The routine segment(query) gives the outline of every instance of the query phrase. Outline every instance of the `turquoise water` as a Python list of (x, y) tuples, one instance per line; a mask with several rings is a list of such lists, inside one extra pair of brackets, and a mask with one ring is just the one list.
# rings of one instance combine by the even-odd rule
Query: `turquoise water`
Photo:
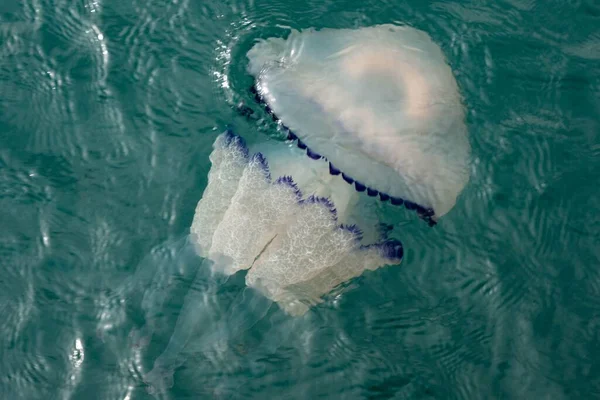
[[(167, 343), (189, 282), (165, 278), (164, 285), (172, 285), (165, 308), (156, 318), (157, 330), (148, 346), (133, 347), (130, 334), (145, 323), (140, 305), (117, 290), (160, 244), (184, 236), (206, 183), (212, 142), (228, 123), (250, 141), (277, 133), (271, 122), (246, 120), (235, 113), (236, 104), (251, 101), (245, 54), (256, 38), (286, 35), (290, 28), (326, 27), (343, 28), (389, 23), (407, 24), (428, 32), (447, 54), (465, 100), (473, 155), (471, 180), (454, 209), (433, 229), (402, 209), (383, 208), (405, 248), (404, 263), (365, 274), (312, 311), (311, 317), (291, 329), (289, 319), (275, 308), (258, 324), (224, 348), (209, 353), (189, 350), (186, 362), (175, 371), (174, 385), (162, 398), (355, 399), (600, 399), (600, 103), (600, 3), (593, 1), (536, 1), (532, 0), (436, 2), (249, 0), (245, 2), (143, 1), (100, 0), (92, 1), (4, 0), (0, 6), (0, 334), (0, 399), (150, 399), (143, 378)], [(242, 291), (243, 277), (237, 276), (221, 288), (216, 302), (226, 303)], [(278, 348), (268, 345), (286, 332), (288, 336)]]

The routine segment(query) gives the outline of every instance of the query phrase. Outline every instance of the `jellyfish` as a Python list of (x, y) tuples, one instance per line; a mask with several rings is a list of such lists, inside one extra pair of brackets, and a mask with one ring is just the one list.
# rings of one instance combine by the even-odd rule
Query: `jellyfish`
[[(270, 140), (250, 145), (229, 129), (217, 137), (213, 147), (207, 187), (197, 205), (189, 234), (175, 245), (176, 249), (165, 262), (148, 261), (135, 278), (149, 283), (143, 300), (147, 313), (160, 307), (165, 298), (164, 273), (155, 270), (185, 264), (192, 266), (186, 276), (194, 282), (185, 299), (170, 340), (146, 378), (153, 386), (170, 386), (174, 369), (185, 360), (185, 350), (192, 341), (207, 345), (246, 331), (274, 306), (291, 318), (301, 318), (336, 288), (369, 270), (400, 263), (404, 254), (401, 242), (382, 232), (376, 209), (378, 201), (412, 210), (432, 227), (452, 209), (468, 180), (469, 145), (458, 84), (439, 46), (424, 32), (408, 27), (382, 25), (368, 28), (292, 31), (287, 39), (273, 38), (258, 41), (248, 52), (248, 73), (254, 78), (253, 95), (286, 135), (286, 143)], [(214, 301), (218, 288), (236, 273), (245, 273), (245, 288), (226, 311)]]

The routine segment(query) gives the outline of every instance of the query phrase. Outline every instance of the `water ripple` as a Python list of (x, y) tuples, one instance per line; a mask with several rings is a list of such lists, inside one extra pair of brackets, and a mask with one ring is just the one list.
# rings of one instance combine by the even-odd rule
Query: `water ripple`
[[(27, 1), (0, 4), (0, 220), (4, 229), (0, 233), (1, 385), (2, 398), (144, 398), (143, 377), (169, 337), (181, 299), (174, 293), (160, 320), (165, 322), (148, 347), (131, 347), (130, 332), (142, 323), (140, 312), (117, 288), (153, 246), (186, 230), (205, 183), (212, 140), (225, 124), (233, 123), (250, 140), (277, 135), (276, 128), (265, 122), (248, 123), (234, 115), (233, 107), (249, 99), (245, 54), (256, 40), (311, 26), (349, 28), (389, 22), (404, 23), (428, 31), (448, 56), (467, 106), (473, 154), (471, 181), (453, 210), (432, 230), (402, 212), (383, 205), (376, 210), (406, 247), (403, 264), (364, 274), (315, 307), (310, 317), (295, 323), (276, 309), (242, 338), (204, 353), (192, 350), (187, 363), (177, 370), (171, 398), (320, 398), (587, 398), (600, 395), (595, 352), (598, 346), (600, 276), (596, 266), (600, 263), (599, 128), (600, 102), (598, 8), (593, 1), (572, 2), (523, 0), (492, 2), (415, 2), (369, 1), (353, 4), (330, 1), (229, 0), (224, 2), (83, 0)], [(225, 302), (236, 293), (232, 286), (216, 300)]]

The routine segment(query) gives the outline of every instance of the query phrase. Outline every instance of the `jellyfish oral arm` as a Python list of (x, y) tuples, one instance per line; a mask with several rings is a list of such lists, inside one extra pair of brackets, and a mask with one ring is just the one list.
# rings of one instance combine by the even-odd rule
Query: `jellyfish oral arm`
[[(362, 231), (349, 223), (355, 214), (359, 195), (346, 184), (338, 180), (333, 183), (328, 171), (328, 163), (323, 160), (319, 163), (311, 162), (297, 149), (281, 145), (258, 145), (262, 150), (251, 155), (240, 138), (227, 131), (216, 140), (214, 149), (215, 159), (223, 160), (241, 155), (246, 162), (234, 191), (221, 194), (228, 197), (220, 200), (229, 206), (221, 214), (219, 222), (209, 234), (211, 246), (206, 248), (206, 256), (215, 262), (218, 269), (230, 274), (245, 269), (249, 269), (246, 279), (248, 285), (264, 291), (265, 295), (281, 305), (282, 293), (289, 297), (286, 288), (312, 279), (325, 271), (348, 262), (348, 256), (360, 261), (356, 266), (356, 270), (374, 269), (384, 264), (397, 263), (402, 259), (397, 252), (393, 254), (388, 251), (389, 243), (364, 244)], [(208, 212), (214, 209), (210, 202), (204, 202), (205, 198), (217, 199), (212, 195), (213, 191), (220, 190), (221, 180), (210, 178), (203, 198), (197, 208), (191, 231), (198, 232), (198, 226), (206, 226), (205, 219), (215, 217)], [(244, 163), (224, 162), (213, 166), (215, 178), (221, 176), (219, 169)], [(317, 298), (303, 299), (300, 295), (296, 300), (314, 303)], [(322, 291), (316, 298), (328, 292)]]
[(218, 308), (215, 302), (218, 287), (226, 282), (228, 276), (214, 270), (212, 261), (205, 259), (200, 267), (186, 296), (172, 335), (165, 349), (155, 362), (152, 370), (144, 376), (144, 380), (156, 390), (163, 390), (172, 386), (173, 382), (173, 371), (185, 362), (184, 350), (188, 345), (192, 337), (200, 330), (204, 332), (209, 331), (218, 319)]
[[(256, 151), (252, 155), (242, 139), (229, 131), (217, 137), (211, 157), (213, 164), (205, 192), (196, 209), (189, 237), (178, 254), (187, 259), (189, 253), (199, 254), (204, 259), (192, 278), (192, 286), (188, 291), (168, 345), (155, 362), (153, 368), (143, 379), (157, 391), (164, 391), (173, 384), (173, 371), (185, 361), (190, 347), (205, 351), (244, 332), (265, 315), (274, 301), (288, 315), (301, 316), (333, 289), (367, 270), (373, 270), (385, 265), (399, 264), (402, 258), (402, 246), (398, 241), (389, 239), (366, 243), (362, 230), (348, 223), (357, 214), (361, 217), (359, 195), (343, 182), (332, 183), (327, 162), (313, 163), (297, 148), (283, 145), (260, 144), (264, 154)], [(248, 270), (245, 281), (247, 287), (224, 314), (218, 300), (218, 290), (231, 275), (242, 270)], [(159, 290), (148, 293), (148, 298), (163, 299), (167, 295)], [(341, 205), (338, 211), (334, 201)], [(315, 194), (328, 194), (327, 198)], [(173, 261), (179, 263), (177, 255)]]

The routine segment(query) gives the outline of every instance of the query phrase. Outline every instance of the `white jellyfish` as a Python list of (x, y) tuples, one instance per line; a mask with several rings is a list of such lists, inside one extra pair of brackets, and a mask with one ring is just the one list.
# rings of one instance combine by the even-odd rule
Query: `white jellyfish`
[[(290, 140), (287, 145), (272, 141), (248, 148), (243, 139), (228, 130), (217, 138), (210, 159), (212, 163), (207, 186), (197, 206), (189, 235), (179, 244), (175, 255), (158, 267), (190, 262), (199, 268), (189, 274), (196, 288), (189, 290), (169, 343), (146, 379), (155, 386), (167, 385), (174, 369), (184, 361), (184, 350), (192, 338), (207, 343), (242, 332), (263, 316), (274, 303), (292, 318), (299, 318), (337, 286), (369, 270), (400, 263), (403, 253), (400, 242), (381, 235), (372, 205), (379, 201), (388, 201), (415, 211), (431, 225), (450, 210), (468, 180), (469, 147), (463, 109), (455, 79), (440, 49), (425, 33), (412, 28), (384, 25), (353, 30), (321, 30), (293, 31), (287, 39), (274, 38), (258, 42), (248, 53), (250, 74), (256, 78), (254, 95), (279, 122)], [(240, 270), (247, 270), (244, 283), (254, 292), (249, 296), (242, 295), (222, 319), (212, 300), (220, 284)], [(154, 271), (156, 262), (148, 262), (135, 279), (152, 282), (144, 295), (143, 305), (149, 313), (164, 302), (166, 288), (156, 284), (165, 280), (164, 274)], [(239, 304), (251, 300), (251, 314)]]

